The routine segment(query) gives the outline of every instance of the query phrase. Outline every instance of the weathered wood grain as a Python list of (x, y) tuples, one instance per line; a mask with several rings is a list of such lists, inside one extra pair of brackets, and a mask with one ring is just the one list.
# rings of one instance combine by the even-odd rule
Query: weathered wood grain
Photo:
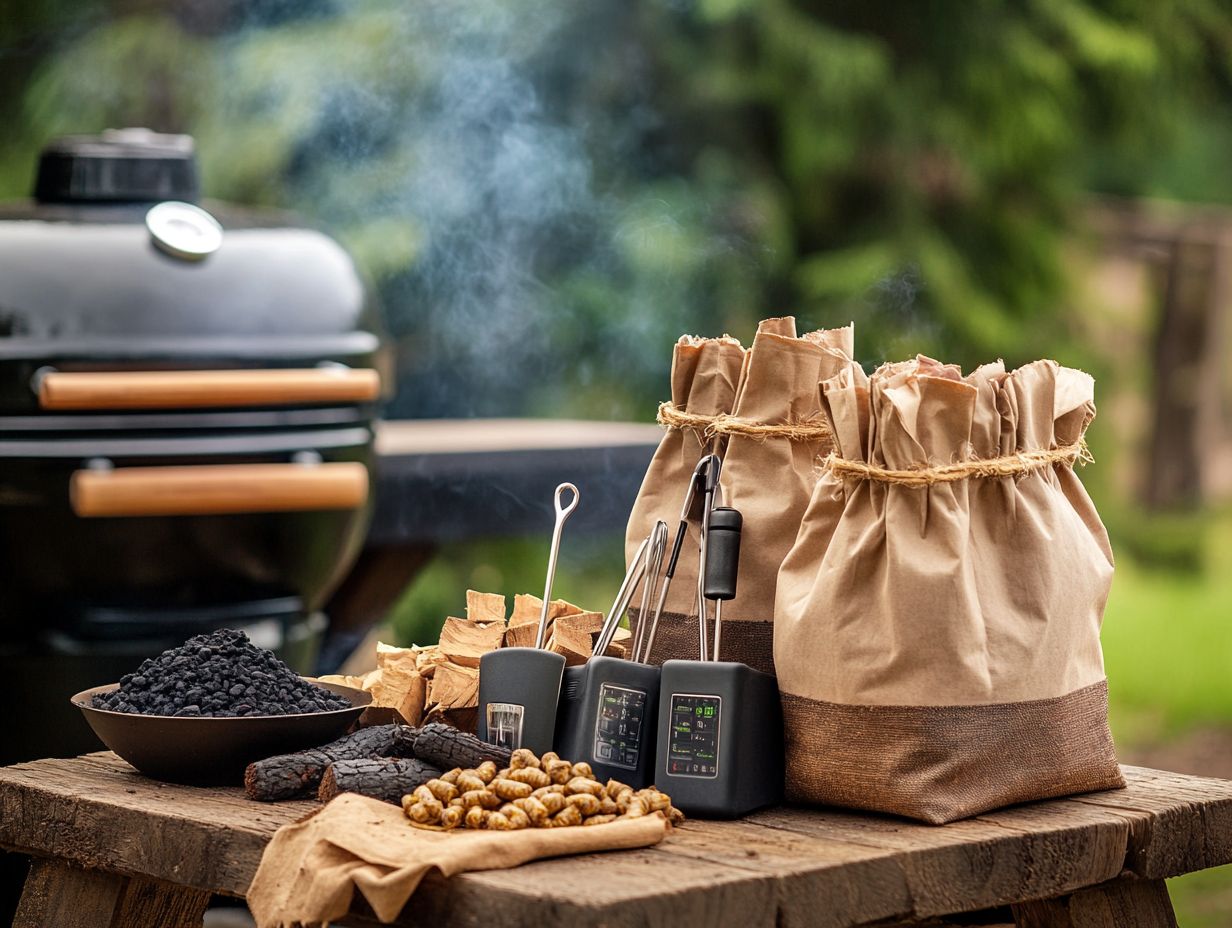
[[(562, 926), (691, 925), (837, 928), (872, 923), (910, 922), (1064, 895), (1129, 874), (1150, 879), (1232, 862), (1232, 783), (1127, 768), (1128, 790), (1017, 807), (940, 828), (847, 811), (782, 808), (763, 811), (738, 822), (689, 822), (655, 848), (537, 862), (511, 870), (468, 873), (446, 881), (429, 879), (402, 917), (405, 925), (438, 925), (445, 916), (460, 924)], [(208, 789), (160, 784), (143, 778), (108, 753), (70, 760), (47, 760), (0, 770), (0, 844), (35, 854), (235, 895), (244, 894), (265, 844), (277, 828), (318, 808), (315, 803), (296, 801), (272, 805), (247, 801), (239, 789)]]
[(1061, 898), (1023, 903), (1012, 907), (1018, 928), (1178, 928), (1165, 883), (1161, 880), (1144, 880), (1120, 879), (1101, 885), (1085, 889)]
[(36, 859), (32, 865), (13, 924), (14, 928), (163, 928), (199, 928), (210, 897), (207, 892), (138, 877), (127, 877), (101, 870), (85, 869), (60, 860)]

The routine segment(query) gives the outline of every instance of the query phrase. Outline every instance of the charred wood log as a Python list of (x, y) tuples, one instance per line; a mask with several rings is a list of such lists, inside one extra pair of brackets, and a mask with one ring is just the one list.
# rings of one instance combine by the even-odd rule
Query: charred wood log
[(500, 767), (508, 766), (511, 753), (508, 749), (483, 742), (474, 735), (442, 723), (431, 723), (419, 728), (414, 741), (414, 755), (421, 760), (427, 761), (443, 770), (448, 770), (458, 767), (465, 769), (477, 767), (486, 760), (492, 760)]
[(319, 800), (328, 801), (342, 793), (350, 792), (396, 804), (400, 803), (402, 797), (429, 780), (441, 776), (440, 770), (419, 759), (382, 759), (341, 760), (329, 765), (321, 780), (318, 795)]
[(410, 756), (414, 744), (413, 729), (399, 725), (382, 725), (358, 730), (324, 746), (290, 754), (275, 756), (250, 764), (245, 771), (244, 784), (247, 797), (261, 801), (272, 801), (311, 796), (319, 785), (325, 770), (336, 761), (393, 756)]

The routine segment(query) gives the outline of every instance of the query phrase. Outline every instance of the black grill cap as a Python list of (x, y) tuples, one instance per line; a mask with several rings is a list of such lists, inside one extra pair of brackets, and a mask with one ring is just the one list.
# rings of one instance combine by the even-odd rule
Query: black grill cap
[(196, 202), (200, 196), (193, 138), (187, 135), (161, 134), (142, 128), (116, 129), (99, 134), (61, 137), (48, 144), (41, 152), (34, 194), (39, 202), (153, 202), (169, 200)]

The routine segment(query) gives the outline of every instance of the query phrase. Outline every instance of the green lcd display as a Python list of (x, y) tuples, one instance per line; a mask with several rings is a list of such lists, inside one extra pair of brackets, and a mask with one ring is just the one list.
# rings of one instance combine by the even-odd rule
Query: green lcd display
[(638, 766), (647, 695), (646, 691), (604, 683), (600, 688), (598, 711), (595, 728), (594, 759), (600, 762), (635, 771)]
[(665, 769), (670, 775), (704, 778), (718, 777), (718, 745), (722, 697), (710, 695), (672, 694), (670, 709), (669, 749)]

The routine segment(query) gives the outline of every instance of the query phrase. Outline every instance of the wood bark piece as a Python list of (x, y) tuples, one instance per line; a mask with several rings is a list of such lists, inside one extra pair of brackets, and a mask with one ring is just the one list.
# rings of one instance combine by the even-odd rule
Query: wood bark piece
[(32, 864), (13, 923), (14, 928), (143, 928), (148, 925), (163, 928), (199, 928), (210, 897), (209, 893), (166, 882), (82, 868), (60, 860), (36, 859)]
[(496, 622), (504, 625), (506, 618), (506, 599), (504, 595), (492, 593), (483, 593), (468, 589), (466, 593), (466, 620), (475, 623), (483, 623)]
[(439, 644), (441, 651), (452, 663), (468, 667), (478, 667), (481, 656), (500, 647), (505, 634), (505, 624), (495, 622), (481, 624), (454, 617), (448, 617), (441, 628)]
[(1140, 880), (1120, 879), (1055, 899), (1022, 903), (1012, 906), (1017, 928), (1177, 928), (1177, 923), (1165, 883), (1161, 880)]
[(478, 705), (478, 686), (479, 674), (478, 669), (450, 663), (438, 665), (432, 681), (429, 702), (444, 709), (472, 708)]
[(418, 731), (414, 743), (415, 756), (446, 771), (457, 767), (474, 769), (486, 760), (492, 760), (500, 767), (507, 767), (511, 753), (508, 749), (485, 743), (475, 736), (440, 723), (426, 725)]
[(245, 794), (251, 799), (262, 801), (274, 801), (309, 796), (315, 793), (326, 768), (334, 761), (388, 756), (399, 750), (405, 750), (406, 741), (399, 742), (395, 734), (399, 726), (383, 725), (358, 730), (324, 746), (290, 754), (276, 756), (252, 763), (247, 767), (244, 777)]
[(335, 762), (326, 770), (319, 787), (318, 798), (322, 801), (328, 801), (341, 793), (350, 792), (397, 804), (402, 796), (413, 791), (415, 787), (441, 775), (443, 771), (421, 760), (387, 758), (382, 759), (348, 760)]
[(412, 649), (416, 656), (416, 670), (426, 679), (432, 679), (436, 666), (449, 661), (437, 645), (421, 647), (415, 645)]

